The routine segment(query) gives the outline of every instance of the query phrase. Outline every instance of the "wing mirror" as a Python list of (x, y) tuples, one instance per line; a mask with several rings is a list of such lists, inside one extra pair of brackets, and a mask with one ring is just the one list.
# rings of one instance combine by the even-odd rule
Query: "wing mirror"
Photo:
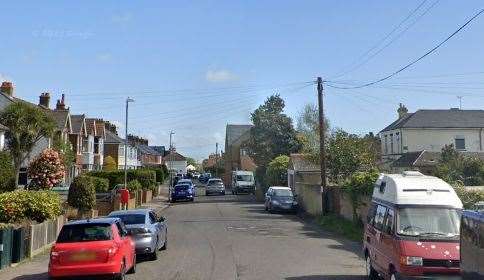
[(165, 222), (165, 218), (161, 216), (160, 216), (158, 220), (158, 222)]

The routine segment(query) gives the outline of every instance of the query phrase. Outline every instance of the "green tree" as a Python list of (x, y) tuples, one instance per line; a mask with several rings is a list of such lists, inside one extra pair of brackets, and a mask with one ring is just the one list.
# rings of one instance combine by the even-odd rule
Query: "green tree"
[(329, 138), (327, 149), (327, 163), (329, 179), (334, 182), (340, 183), (345, 181), (349, 176), (358, 171), (368, 171), (375, 167), (378, 155), (376, 154), (371, 141), (364, 137), (360, 137), (354, 134), (350, 134), (342, 130), (337, 130), (332, 132)]
[(69, 141), (65, 141), (60, 138), (61, 137), (55, 136), (53, 142), (53, 149), (57, 151), (60, 154), (62, 162), (66, 170), (67, 170), (71, 167), (72, 167), (75, 161), (75, 153)]
[(268, 165), (266, 172), (266, 181), (269, 185), (276, 186), (287, 186), (287, 170), (289, 163), (289, 157), (285, 155), (281, 155), (273, 159)]
[(114, 171), (118, 169), (118, 167), (113, 157), (109, 156), (108, 156), (104, 158), (103, 170), (108, 171)]
[[(320, 145), (319, 122), (319, 114), (318, 107), (313, 104), (306, 104), (303, 109), (299, 114), (297, 124), (297, 128), (298, 136), (302, 145), (302, 152), (308, 155), (309, 160), (311, 160), (315, 162), (319, 162)], [(329, 125), (329, 121), (325, 118), (325, 127), (326, 133), (325, 137), (328, 138)]]
[(454, 185), (458, 183), (468, 186), (484, 185), (484, 161), (483, 161), (477, 157), (463, 155), (454, 149), (453, 145), (447, 145), (442, 148), (441, 158), (435, 170), (434, 175)]
[(9, 152), (5, 151), (0, 151), (0, 193), (14, 190), (16, 186), (14, 180), (15, 182), (15, 177), (13, 165), (12, 160), (12, 158)]
[(77, 208), (82, 211), (90, 210), (93, 209), (96, 204), (96, 193), (94, 185), (91, 178), (87, 176), (77, 176), (73, 181), (69, 189), (67, 201), (73, 207)]
[(6, 107), (6, 109), (0, 114), (0, 123), (1, 123), (9, 128), (6, 133), (6, 144), (12, 156), (15, 174), (15, 185), (18, 186), (19, 174), (22, 163), (29, 157), (33, 148), (41, 139), (51, 137), (55, 127), (55, 121), (39, 108), (23, 102), (15, 102)]
[(264, 104), (260, 106), (251, 114), (251, 119), (254, 126), (250, 129), (250, 137), (243, 145), (258, 166), (265, 166), (274, 158), (279, 155), (288, 155), (301, 149), (301, 143), (297, 137), (297, 133), (293, 126), (292, 119), (283, 113), (285, 105), (283, 100), (277, 93), (267, 98)]

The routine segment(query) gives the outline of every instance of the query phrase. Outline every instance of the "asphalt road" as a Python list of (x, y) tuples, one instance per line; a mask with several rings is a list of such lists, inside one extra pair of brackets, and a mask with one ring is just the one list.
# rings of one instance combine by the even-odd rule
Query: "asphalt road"
[[(208, 279), (269, 279), (312, 280), (316, 279), (347, 280), (364, 279), (364, 263), (358, 255), (360, 248), (359, 244), (338, 239), (294, 215), (270, 214), (265, 212), (263, 204), (254, 202), (253, 196), (246, 195), (228, 196), (197, 197), (194, 203), (175, 203), (163, 211), (169, 226), (169, 242), (167, 251), (161, 251), (157, 261), (141, 261), (138, 265), (136, 274), (130, 275), (126, 278), (131, 280), (168, 279)], [(46, 279), (45, 270), (38, 273), (12, 278), (17, 280)]]

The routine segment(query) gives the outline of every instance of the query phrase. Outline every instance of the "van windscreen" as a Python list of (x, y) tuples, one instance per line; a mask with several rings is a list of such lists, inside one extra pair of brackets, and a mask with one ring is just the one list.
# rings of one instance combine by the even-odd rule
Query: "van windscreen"
[(429, 208), (407, 207), (399, 209), (398, 213), (397, 228), (397, 233), (401, 235), (418, 236), (429, 236), (435, 238), (449, 238), (459, 235), (460, 221), (460, 215), (459, 210), (447, 208)]

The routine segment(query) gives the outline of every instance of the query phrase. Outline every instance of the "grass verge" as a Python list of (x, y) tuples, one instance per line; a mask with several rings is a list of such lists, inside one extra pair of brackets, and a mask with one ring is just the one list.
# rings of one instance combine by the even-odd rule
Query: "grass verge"
[(339, 216), (330, 214), (330, 215), (319, 216), (316, 220), (319, 225), (326, 230), (337, 234), (351, 240), (355, 241), (362, 242), (363, 234), (363, 226), (352, 222), (345, 219)]

